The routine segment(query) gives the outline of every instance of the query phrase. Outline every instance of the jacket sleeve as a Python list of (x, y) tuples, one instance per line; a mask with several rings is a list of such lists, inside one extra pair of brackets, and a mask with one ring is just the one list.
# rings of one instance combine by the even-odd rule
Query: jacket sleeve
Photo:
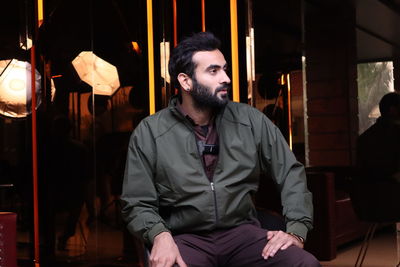
[(125, 170), (121, 199), (122, 207), (122, 216), (127, 224), (127, 228), (131, 233), (143, 238), (146, 244), (151, 246), (156, 235), (162, 232), (169, 231), (164, 221), (158, 213), (158, 195), (153, 181), (156, 161), (156, 151), (155, 140), (150, 131), (146, 123), (142, 122), (135, 130), (131, 137), (128, 149)]
[(287, 232), (301, 236), (305, 241), (308, 231), (312, 229), (313, 215), (312, 194), (307, 188), (307, 182), (304, 167), (301, 163), (297, 161), (280, 131), (266, 116), (262, 115), (260, 143), (261, 159), (263, 169), (269, 173), (276, 183), (281, 193), (281, 199), (283, 208), (283, 212), (286, 222)]

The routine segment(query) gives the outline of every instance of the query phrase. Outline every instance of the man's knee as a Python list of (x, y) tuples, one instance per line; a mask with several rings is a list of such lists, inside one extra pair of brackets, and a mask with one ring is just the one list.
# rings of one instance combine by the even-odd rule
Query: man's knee
[(298, 266), (297, 264), (296, 266), (303, 267), (321, 267), (321, 265), (317, 259), (311, 254), (305, 251), (306, 252), (304, 256), (299, 262), (300, 262)]
[(293, 246), (287, 249), (286, 254), (283, 261), (285, 262), (284, 266), (307, 267), (321, 267), (321, 265), (317, 259), (310, 253), (300, 248)]

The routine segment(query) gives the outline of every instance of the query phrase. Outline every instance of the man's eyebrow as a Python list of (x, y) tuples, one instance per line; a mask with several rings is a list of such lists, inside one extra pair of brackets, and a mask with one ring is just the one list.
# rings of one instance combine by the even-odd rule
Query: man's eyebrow
[(225, 68), (227, 67), (227, 63), (222, 66), (217, 64), (215, 64), (210, 65), (206, 68), (206, 72), (207, 71), (211, 69), (216, 69)]

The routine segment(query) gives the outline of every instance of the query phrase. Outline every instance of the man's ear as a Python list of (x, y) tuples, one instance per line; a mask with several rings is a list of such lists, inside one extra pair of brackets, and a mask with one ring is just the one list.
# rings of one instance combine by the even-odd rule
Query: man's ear
[(187, 74), (183, 73), (179, 73), (177, 78), (182, 88), (186, 91), (190, 91), (190, 90), (192, 86), (192, 81), (190, 77)]

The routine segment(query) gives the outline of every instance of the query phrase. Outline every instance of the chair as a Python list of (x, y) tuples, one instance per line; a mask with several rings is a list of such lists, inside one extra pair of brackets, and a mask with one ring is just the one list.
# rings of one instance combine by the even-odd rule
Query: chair
[(307, 182), (308, 188), (313, 195), (314, 217), (314, 229), (308, 234), (305, 249), (310, 252), (321, 261), (330, 261), (337, 257), (337, 248), (363, 236), (368, 228), (368, 223), (360, 221), (354, 211), (350, 197), (350, 178), (354, 176), (354, 171), (352, 166), (314, 166), (306, 168)]
[[(400, 222), (400, 185), (392, 182), (365, 182), (353, 178), (351, 182), (351, 189), (350, 194), (354, 210), (359, 219), (366, 222), (371, 223), (366, 234), (358, 255), (355, 266), (362, 266), (370, 243), (379, 224), (388, 223), (395, 223)], [(400, 267), (400, 262), (396, 265)]]

